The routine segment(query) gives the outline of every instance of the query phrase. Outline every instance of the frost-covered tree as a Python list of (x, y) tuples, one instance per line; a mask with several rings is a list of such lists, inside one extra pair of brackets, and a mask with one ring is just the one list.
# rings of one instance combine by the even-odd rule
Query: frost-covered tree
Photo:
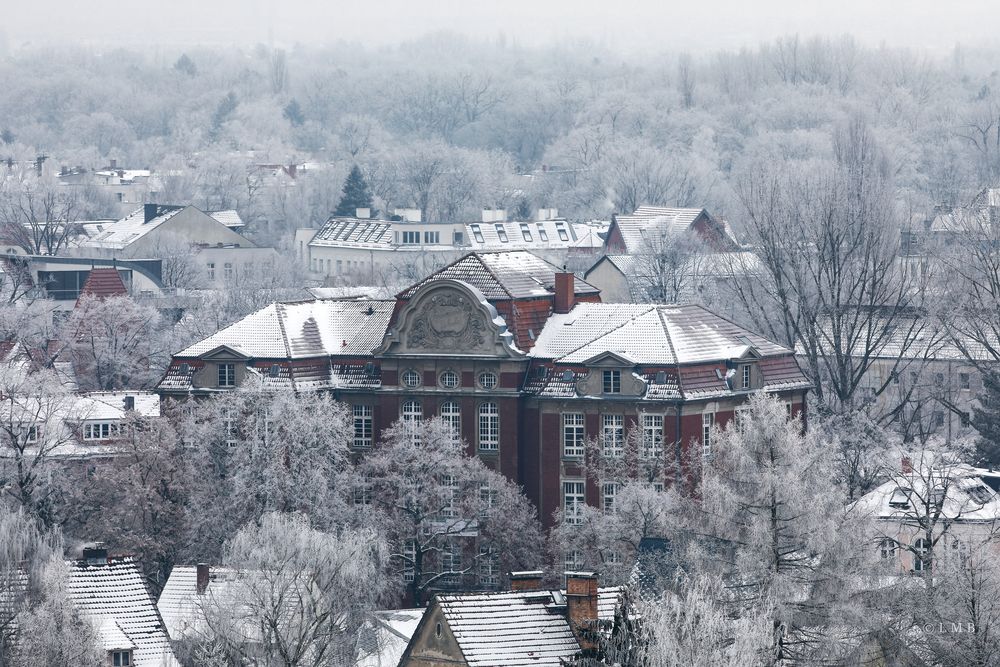
[(358, 634), (369, 613), (378, 608), (386, 587), (385, 569), (387, 553), (384, 541), (376, 528), (316, 530), (303, 515), (268, 513), (256, 523), (247, 524), (226, 544), (222, 564), (236, 573), (235, 580), (210, 587), (200, 606), (207, 625), (199, 643), (213, 647), (208, 651), (238, 662), (253, 654), (253, 664), (268, 665), (334, 667), (356, 664)]
[(514, 484), (467, 453), (467, 447), (448, 424), (439, 419), (416, 422), (398, 422), (384, 433), (375, 449), (361, 460), (354, 472), (352, 497), (364, 517), (374, 514), (385, 528), (391, 547), (392, 571), (404, 584), (412, 603), (422, 605), (435, 590), (451, 587), (496, 588), (507, 571), (537, 568), (542, 562), (544, 547), (536, 510)]

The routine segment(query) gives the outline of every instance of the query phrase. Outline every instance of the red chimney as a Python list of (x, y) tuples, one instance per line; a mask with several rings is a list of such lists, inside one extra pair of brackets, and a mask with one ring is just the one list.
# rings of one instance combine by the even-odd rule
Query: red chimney
[(901, 469), (903, 474), (913, 474), (912, 460), (908, 456), (904, 456), (901, 461)]
[(534, 591), (540, 590), (543, 576), (543, 571), (524, 571), (510, 572), (511, 590), (515, 592)]
[(575, 293), (574, 274), (571, 272), (555, 272), (555, 294), (553, 310), (556, 313), (568, 313), (573, 308), (575, 299)]
[(590, 651), (597, 648), (595, 637), (598, 619), (598, 580), (595, 572), (566, 572), (567, 615), (572, 630), (583, 651)]
[(196, 567), (196, 591), (198, 595), (202, 595), (206, 592), (210, 579), (210, 569), (208, 564), (202, 563), (198, 563)]

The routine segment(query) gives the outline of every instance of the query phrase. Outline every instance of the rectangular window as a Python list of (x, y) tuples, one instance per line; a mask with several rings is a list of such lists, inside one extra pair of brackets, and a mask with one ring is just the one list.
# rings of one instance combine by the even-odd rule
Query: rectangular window
[(370, 505), (372, 501), (373, 482), (371, 477), (366, 475), (355, 484), (353, 491), (355, 505)]
[(564, 518), (567, 524), (578, 524), (582, 523), (582, 511), (585, 504), (585, 486), (583, 481), (565, 481), (563, 484), (563, 496)]
[(621, 371), (617, 370), (603, 370), (603, 393), (608, 394), (617, 394), (621, 392)]
[(602, 501), (604, 512), (615, 512), (615, 500), (619, 485), (617, 482), (605, 482), (602, 486)]
[(233, 277), (233, 268), (231, 263), (224, 263), (224, 281), (231, 281)]
[(218, 387), (233, 387), (236, 385), (235, 378), (235, 364), (231, 363), (220, 363), (218, 366)]
[(480, 404), (479, 411), (479, 448), (482, 450), (497, 450), (499, 446), (499, 413), (497, 404), (492, 402)]
[(373, 428), (373, 408), (369, 405), (353, 405), (354, 429), (354, 447), (361, 448), (367, 448), (372, 446)]
[(235, 408), (224, 408), (222, 415), (222, 422), (225, 439), (225, 444), (229, 447), (236, 447), (238, 444), (237, 435), (238, 437), (237, 416), (237, 412)]
[(970, 373), (959, 373), (959, 385), (960, 389), (965, 390), (969, 390), (971, 385), (970, 380)]
[(660, 458), (663, 454), (663, 431), (664, 419), (663, 415), (642, 415), (642, 427), (643, 431), (642, 446), (642, 455), (646, 458)]
[(508, 237), (504, 225), (500, 223), (496, 223), (495, 228), (496, 232), (501, 242), (506, 243), (508, 242)]
[(527, 223), (520, 223), (519, 227), (523, 237), (524, 241), (529, 242), (533, 241), (531, 232)]
[(406, 540), (402, 545), (401, 553), (402, 569), (404, 582), (408, 583), (412, 582), (414, 578), (416, 555), (416, 544), (415, 540)]
[(440, 233), (436, 231), (424, 231), (424, 244), (431, 244), (435, 245), (439, 244)]
[[(338, 259), (336, 262), (336, 275), (341, 275), (343, 270), (343, 260)], [(327, 260), (327, 273), (329, 274), (330, 270), (329, 261), (331, 260)]]
[(129, 667), (131, 664), (131, 651), (112, 651), (112, 663), (113, 667)]
[(548, 241), (548, 237), (547, 232), (543, 225), (540, 222), (536, 227), (538, 235), (541, 241)]
[(944, 415), (943, 411), (937, 410), (933, 412), (933, 420), (935, 428), (942, 428), (944, 425)]
[(40, 431), (40, 427), (36, 425), (33, 425), (26, 428), (25, 441), (28, 444), (33, 444), (39, 442)]
[(471, 225), (471, 230), (475, 239), (475, 241), (481, 244), (484, 243), (484, 238), (481, 229), (480, 225), (476, 224)]
[(463, 232), (455, 231), (453, 234), (453, 245), (462, 245), (464, 242), (464, 236)]
[(742, 366), (742, 389), (749, 389), (751, 385), (751, 366), (748, 364)]
[(84, 424), (84, 430), (83, 432), (84, 440), (107, 440), (118, 433), (117, 423), (109, 422), (93, 422)]
[(961, 424), (964, 428), (970, 426), (972, 420), (972, 416), (970, 412), (961, 412)]
[(602, 451), (605, 456), (612, 458), (620, 458), (624, 452), (624, 415), (602, 415)]
[(420, 244), (420, 232), (414, 231), (404, 231), (402, 234), (402, 244)]
[(499, 573), (498, 556), (486, 545), (481, 545), (479, 549), (479, 556), (478, 560), (479, 572), (479, 584), (486, 587), (496, 587), (500, 584)]
[(207, 274), (208, 280), (213, 281), (215, 280), (215, 263), (210, 261), (207, 265)]
[(567, 231), (565, 227), (565, 223), (561, 222), (555, 222), (556, 230), (561, 241), (568, 241), (569, 237)]
[(565, 413), (562, 415), (563, 423), (563, 455), (566, 457), (582, 457), (584, 454), (585, 442), (585, 428), (584, 415), (581, 413)]
[(703, 457), (708, 459), (711, 455), (711, 444), (712, 432), (715, 421), (715, 413), (703, 413)]
[(441, 569), (442, 573), (451, 573), (446, 579), (454, 584), (460, 581), (463, 567), (462, 562), (462, 554), (461, 545), (458, 540), (453, 539), (446, 542), (443, 547), (441, 553)]
[(945, 382), (943, 373), (935, 373), (935, 384), (939, 387), (943, 387)]
[(584, 560), (582, 552), (577, 550), (566, 551), (564, 555), (564, 572), (572, 572), (581, 570), (584, 566)]

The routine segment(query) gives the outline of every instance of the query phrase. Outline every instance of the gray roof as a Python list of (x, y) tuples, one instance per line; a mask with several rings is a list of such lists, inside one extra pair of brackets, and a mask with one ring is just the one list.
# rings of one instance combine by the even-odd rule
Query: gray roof
[(393, 244), (392, 224), (386, 221), (354, 218), (350, 217), (331, 217), (309, 242), (309, 246), (322, 246), (381, 247), (387, 247)]
[(686, 232), (698, 217), (706, 211), (701, 208), (673, 208), (646, 206), (640, 206), (632, 214), (615, 216), (614, 221), (620, 232), (628, 253), (641, 252), (646, 245), (646, 235), (649, 230), (654, 228), (663, 230), (669, 234)]
[[(554, 293), (555, 275), (559, 270), (556, 266), (526, 251), (510, 251), (506, 252), (471, 253), (413, 285), (400, 293), (399, 298), (409, 298), (421, 287), (430, 282), (445, 278), (460, 280), (476, 287), (489, 301), (550, 296)], [(586, 294), (598, 294), (599, 290), (577, 277), (575, 281), (575, 293), (579, 295)]]
[(594, 226), (562, 220), (546, 220), (542, 221), (511, 221), (470, 223), (466, 225), (467, 242), (476, 250), (505, 250), (518, 249), (543, 251), (547, 250), (576, 248), (593, 250), (602, 247), (604, 240), (599, 234), (599, 230)]
[(88, 247), (116, 249), (122, 249), (126, 247), (173, 217), (188, 207), (182, 206), (160, 206), (155, 216), (147, 222), (145, 218), (145, 207), (140, 207), (124, 218), (110, 225), (106, 225), (98, 235), (81, 243), (81, 246)]

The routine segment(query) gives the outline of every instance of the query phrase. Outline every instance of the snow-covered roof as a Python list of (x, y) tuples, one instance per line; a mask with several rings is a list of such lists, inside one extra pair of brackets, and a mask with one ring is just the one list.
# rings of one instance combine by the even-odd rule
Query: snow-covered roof
[(103, 225), (103, 230), (93, 237), (82, 242), (80, 246), (87, 247), (117, 249), (123, 249), (184, 210), (185, 206), (159, 206), (154, 217), (147, 221), (145, 207), (140, 207), (124, 218), (112, 224)]
[[(174, 657), (167, 634), (136, 562), (132, 557), (112, 557), (101, 563), (84, 560), (69, 562), (68, 594), (83, 617), (92, 621), (97, 629), (107, 651), (133, 647), (133, 666), (138, 667), (179, 667), (180, 663)], [(131, 646), (121, 646), (127, 640)]]
[(904, 523), (911, 521), (926, 510), (922, 505), (934, 498), (935, 494), (945, 493), (941, 507), (941, 519), (972, 523), (985, 522), (991, 523), (1000, 520), (1000, 495), (996, 492), (1000, 485), (1000, 473), (964, 465), (946, 465), (942, 466), (916, 466), (913, 472), (900, 474), (871, 491), (858, 500), (853, 507), (855, 511), (879, 520), (898, 521)]
[(389, 221), (362, 219), (350, 217), (331, 217), (309, 242), (309, 246), (318, 247), (326, 246), (341, 247), (345, 246), (356, 247), (386, 248), (393, 243), (392, 225)]
[(646, 206), (640, 206), (632, 214), (615, 216), (614, 221), (621, 235), (627, 253), (641, 253), (646, 246), (646, 237), (647, 231), (654, 228), (668, 234), (677, 234), (685, 232), (705, 210), (700, 208), (673, 208)]
[[(470, 253), (408, 288), (399, 294), (400, 298), (409, 298), (421, 287), (430, 282), (444, 278), (455, 279), (468, 283), (480, 291), (489, 301), (551, 296), (554, 292), (555, 276), (559, 269), (554, 265), (526, 251)], [(574, 288), (577, 295), (599, 294), (599, 290), (583, 280), (576, 279)]]
[(510, 250), (514, 249), (543, 251), (557, 249), (596, 249), (603, 246), (604, 240), (597, 229), (588, 225), (561, 220), (545, 220), (522, 222), (514, 221), (466, 223), (466, 238), (473, 249), (480, 251)]
[(372, 622), (363, 628), (358, 642), (359, 654), (356, 667), (397, 667), (402, 656), (424, 613), (424, 608), (379, 611), (374, 613)]
[[(560, 666), (581, 649), (566, 617), (565, 602), (565, 591), (517, 592), (488, 593), (453, 595), (439, 595), (436, 600), (468, 665), (485, 667)], [(598, 597), (598, 617), (602, 620), (611, 620), (622, 593), (622, 588), (599, 588)]]
[(635, 364), (694, 364), (740, 358), (749, 345), (763, 356), (790, 355), (791, 351), (697, 305), (671, 306), (649, 304), (579, 303), (569, 313), (551, 315), (530, 353), (532, 357), (556, 360), (562, 363), (581, 364), (604, 352), (611, 352)]
[[(204, 596), (197, 593), (197, 568), (192, 566), (184, 566), (174, 565), (157, 601), (157, 608), (163, 620), (165, 629), (170, 638), (176, 641), (182, 639), (189, 634), (196, 634), (205, 631), (204, 618), (201, 606)], [(235, 574), (231, 569), (211, 567), (206, 595), (210, 589), (212, 594), (225, 595), (224, 589), (228, 589), (235, 580)]]
[[(79, 395), (72, 410), (71, 418), (81, 421), (119, 421), (125, 419), (131, 412), (145, 417), (160, 417), (160, 398), (158, 394), (147, 391), (99, 391), (84, 393)], [(132, 399), (132, 406), (131, 410), (125, 407), (128, 398)]]
[(206, 211), (208, 215), (225, 226), (235, 230), (241, 229), (245, 227), (245, 223), (239, 215), (237, 211), (233, 209), (226, 209), (228, 210)]
[(197, 357), (223, 346), (251, 358), (262, 359), (299, 359), (322, 356), (350, 356), (369, 355), (381, 343), (394, 306), (393, 301), (361, 300), (312, 300), (293, 303), (274, 303), (251, 314), (178, 353), (177, 357)]

